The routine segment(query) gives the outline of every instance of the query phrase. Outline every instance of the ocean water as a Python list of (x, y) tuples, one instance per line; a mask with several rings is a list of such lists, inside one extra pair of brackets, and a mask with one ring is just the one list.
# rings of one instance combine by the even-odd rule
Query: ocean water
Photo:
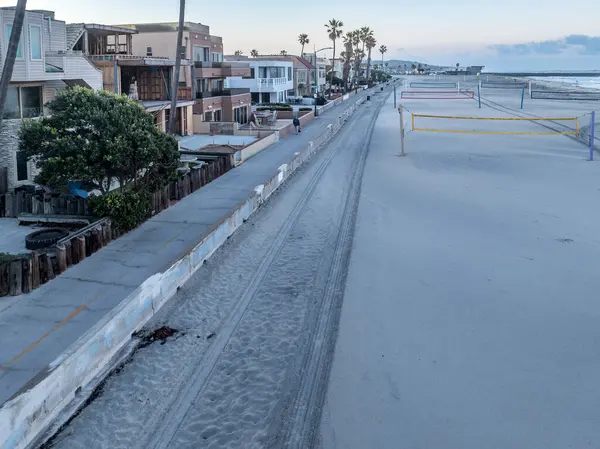
[(575, 85), (585, 88), (589, 88), (600, 89), (600, 77), (534, 77), (536, 76), (530, 78), (537, 80), (542, 81), (556, 82)]

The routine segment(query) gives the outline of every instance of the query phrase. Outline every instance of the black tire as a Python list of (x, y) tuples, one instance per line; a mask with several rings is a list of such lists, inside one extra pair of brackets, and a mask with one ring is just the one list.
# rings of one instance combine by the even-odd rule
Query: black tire
[(34, 232), (26, 236), (25, 241), (26, 248), (30, 250), (36, 250), (46, 248), (54, 244), (65, 237), (69, 235), (69, 232), (63, 229), (59, 228), (46, 228)]

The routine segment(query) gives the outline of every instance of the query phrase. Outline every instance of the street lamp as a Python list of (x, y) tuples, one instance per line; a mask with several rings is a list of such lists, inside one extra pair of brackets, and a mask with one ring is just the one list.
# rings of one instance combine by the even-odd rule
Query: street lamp
[[(315, 111), (314, 113), (315, 117), (318, 115), (317, 110), (317, 98), (318, 88), (317, 63), (317, 53), (324, 50), (333, 49), (333, 47), (325, 47), (318, 50), (315, 49), (316, 48), (314, 45), (314, 70), (315, 86), (314, 84), (315, 89), (315, 93), (314, 97), (315, 101)], [(332, 71), (333, 69), (334, 61), (332, 61)]]

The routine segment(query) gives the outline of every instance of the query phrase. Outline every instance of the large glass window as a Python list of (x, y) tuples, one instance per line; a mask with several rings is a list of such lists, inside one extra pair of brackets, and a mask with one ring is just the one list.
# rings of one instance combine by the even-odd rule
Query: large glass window
[(35, 86), (33, 87), (21, 87), (22, 116), (25, 118), (36, 117), (41, 115), (43, 106), (42, 101), (42, 86)]
[(288, 77), (288, 81), (291, 81), (292, 79), (292, 68), (290, 67), (287, 68)]
[(30, 52), (32, 60), (42, 60), (42, 46), (41, 31), (41, 27), (33, 25), (29, 26), (30, 42)]
[(28, 178), (28, 168), (27, 159), (21, 151), (17, 151), (17, 181), (26, 181)]
[[(5, 31), (6, 47), (7, 49), (9, 43), (12, 30), (12, 25), (6, 24), (5, 27)], [(16, 58), (21, 58), (23, 57), (22, 46), (22, 42), (20, 38), (19, 40), (19, 44), (18, 45)]]
[(9, 87), (7, 91), (7, 95), (6, 99), (4, 112), (3, 117), (5, 119), (17, 119), (21, 118), (20, 110), (19, 91), (19, 87)]

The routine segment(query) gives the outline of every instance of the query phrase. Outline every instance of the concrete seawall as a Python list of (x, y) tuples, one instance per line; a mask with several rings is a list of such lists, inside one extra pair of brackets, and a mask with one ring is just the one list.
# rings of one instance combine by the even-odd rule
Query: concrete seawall
[(1, 406), (0, 413), (0, 447), (4, 449), (26, 448), (40, 443), (51, 427), (59, 425), (62, 418), (67, 418), (66, 411), (84, 402), (96, 386), (127, 350), (132, 341), (132, 334), (141, 329), (189, 278), (260, 206), (293, 172), (305, 162), (337, 132), (366, 98), (361, 98), (356, 103), (334, 119), (331, 125), (302, 151), (295, 154), (288, 163), (281, 165), (268, 181), (260, 185), (220, 223), (196, 246), (167, 270), (150, 277), (53, 361), (28, 384)]

